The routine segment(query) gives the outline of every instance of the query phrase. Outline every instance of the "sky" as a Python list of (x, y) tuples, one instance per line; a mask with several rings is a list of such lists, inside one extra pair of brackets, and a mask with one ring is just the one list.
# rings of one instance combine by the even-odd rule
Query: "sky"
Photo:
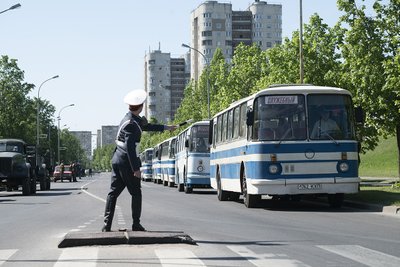
[[(144, 89), (144, 58), (145, 54), (160, 47), (162, 52), (170, 53), (175, 58), (187, 52), (186, 48), (181, 47), (182, 43), (190, 44), (190, 13), (205, 1), (201, 0), (154, 0), (150, 1), (124, 0), (113, 1), (95, 0), (1, 0), (0, 11), (7, 9), (15, 4), (20, 3), (20, 8), (0, 14), (0, 55), (6, 55), (17, 60), (18, 65), (25, 73), (25, 81), (36, 86), (29, 96), (36, 97), (41, 83), (51, 77), (59, 74), (59, 78), (48, 81), (40, 89), (40, 98), (50, 101), (56, 108), (53, 124), (57, 125), (56, 118), (60, 112), (61, 126), (68, 127), (70, 131), (91, 131), (93, 135), (104, 125), (117, 125), (128, 110), (122, 99), (129, 92), (136, 89)], [(334, 26), (341, 14), (336, 7), (336, 0), (303, 0), (303, 22), (307, 23), (312, 14), (318, 13), (329, 26)], [(299, 29), (299, 0), (268, 1), (269, 4), (282, 4), (282, 19), (283, 37), (291, 37), (293, 31)], [(253, 1), (242, 0), (218, 1), (232, 4), (233, 10), (245, 10)], [(71, 107), (60, 110), (70, 104), (75, 104)]]

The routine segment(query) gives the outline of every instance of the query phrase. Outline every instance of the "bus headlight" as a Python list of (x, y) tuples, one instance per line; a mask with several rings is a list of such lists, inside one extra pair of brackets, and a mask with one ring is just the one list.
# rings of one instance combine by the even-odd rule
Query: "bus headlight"
[(340, 162), (339, 168), (341, 172), (347, 172), (349, 170), (349, 166), (346, 162), (342, 162), (341, 164)]
[(279, 167), (277, 165), (273, 164), (269, 166), (269, 171), (271, 174), (275, 174), (279, 171)]
[(203, 172), (204, 170), (203, 166), (198, 166), (197, 168), (198, 172)]

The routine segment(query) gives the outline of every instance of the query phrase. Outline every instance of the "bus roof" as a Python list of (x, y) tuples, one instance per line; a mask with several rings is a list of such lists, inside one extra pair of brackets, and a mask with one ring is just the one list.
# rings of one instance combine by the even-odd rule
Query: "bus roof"
[(306, 84), (285, 84), (281, 85), (272, 85), (269, 87), (261, 90), (249, 96), (236, 101), (230, 104), (230, 106), (214, 115), (213, 117), (215, 117), (237, 105), (241, 104), (257, 97), (261, 95), (284, 94), (312, 94), (310, 93), (317, 94), (339, 94), (352, 95), (349, 91), (341, 88), (324, 86), (317, 86)]

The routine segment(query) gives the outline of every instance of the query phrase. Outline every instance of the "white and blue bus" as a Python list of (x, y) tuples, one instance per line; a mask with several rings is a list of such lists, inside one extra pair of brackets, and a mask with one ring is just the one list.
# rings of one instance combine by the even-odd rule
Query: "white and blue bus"
[(345, 89), (307, 85), (283, 85), (265, 89), (234, 103), (228, 108), (215, 115), (210, 122), (211, 139), (210, 166), (210, 174), (211, 186), (217, 190), (218, 200), (238, 200), (242, 193), (245, 206), (250, 208), (256, 206), (262, 195), (268, 195), (274, 198), (287, 198), (298, 199), (303, 195), (327, 195), (331, 207), (340, 207), (345, 193), (357, 193), (359, 189), (358, 162), (359, 143), (356, 139), (355, 126), (357, 122), (362, 122), (362, 109), (354, 110), (351, 94)]
[(161, 179), (164, 186), (166, 186), (173, 187), (175, 183), (175, 147), (176, 137), (172, 137), (160, 143), (160, 146), (158, 158), (160, 159), (161, 175)]
[(199, 121), (201, 122), (196, 122), (178, 134), (176, 141), (176, 161), (175, 182), (180, 192), (184, 191), (186, 193), (192, 193), (193, 188), (210, 188), (209, 163), (210, 158), (208, 138), (209, 140), (209, 121)]
[(152, 179), (154, 183), (161, 183), (161, 161), (158, 155), (159, 155), (160, 148), (161, 142), (153, 147), (152, 164), (152, 170), (153, 174)]
[(145, 150), (140, 154), (141, 163), (142, 165), (140, 169), (142, 174), (142, 180), (145, 181), (151, 181), (153, 172), (152, 167), (153, 148), (149, 148)]

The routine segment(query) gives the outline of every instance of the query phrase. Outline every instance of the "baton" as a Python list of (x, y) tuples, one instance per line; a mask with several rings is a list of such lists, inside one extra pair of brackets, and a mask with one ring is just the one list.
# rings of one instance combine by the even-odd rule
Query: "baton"
[(180, 127), (192, 122), (193, 120), (194, 119), (189, 119), (185, 121), (178, 124), (179, 128)]

